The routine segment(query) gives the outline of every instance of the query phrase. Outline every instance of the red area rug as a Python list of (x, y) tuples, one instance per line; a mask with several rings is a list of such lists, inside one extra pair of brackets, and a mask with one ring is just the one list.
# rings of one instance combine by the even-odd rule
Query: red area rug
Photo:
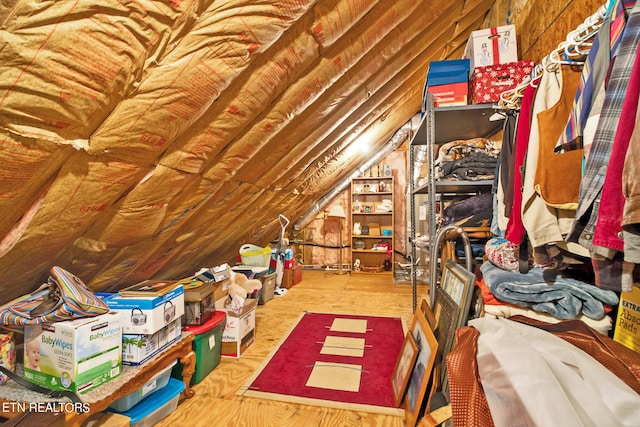
[(257, 397), (305, 404), (396, 415), (404, 415), (404, 410), (395, 407), (391, 381), (391, 377), (404, 340), (404, 329), (400, 318), (347, 315), (304, 312), (292, 329), (238, 393), (248, 397)]

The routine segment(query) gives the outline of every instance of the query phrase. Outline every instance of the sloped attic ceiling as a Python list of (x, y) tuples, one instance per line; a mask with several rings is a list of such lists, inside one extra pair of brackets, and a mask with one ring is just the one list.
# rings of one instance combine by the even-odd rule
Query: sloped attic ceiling
[(201, 267), (233, 260), (241, 242), (265, 244), (277, 236), (279, 212), (294, 220), (368, 158), (347, 149), (354, 140), (365, 140), (374, 153), (420, 109), (422, 88), (429, 61), (460, 57), (470, 31), (478, 28), (494, 1), (372, 0), (285, 0), (281, 1), (213, 0), (122, 0), (28, 1), (7, 0), (0, 3), (0, 165), (0, 302), (27, 292), (47, 277), (50, 266), (59, 265), (81, 277), (93, 290), (113, 290), (149, 277), (181, 278)]

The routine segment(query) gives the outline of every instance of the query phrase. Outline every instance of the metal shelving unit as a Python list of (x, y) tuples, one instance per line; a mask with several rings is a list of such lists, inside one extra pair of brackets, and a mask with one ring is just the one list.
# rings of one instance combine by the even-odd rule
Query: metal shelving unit
[[(435, 158), (437, 151), (437, 146), (451, 141), (469, 139), (481, 137), (486, 138), (498, 132), (502, 127), (503, 121), (490, 121), (489, 119), (495, 112), (491, 104), (478, 104), (462, 106), (434, 107), (433, 96), (429, 94), (425, 113), (416, 132), (413, 136), (410, 143), (410, 178), (409, 176), (411, 220), (410, 231), (412, 266), (411, 276), (413, 289), (413, 310), (417, 305), (417, 250), (416, 246), (417, 224), (417, 217), (415, 198), (419, 195), (425, 195), (428, 203), (426, 225), (428, 232), (430, 245), (434, 242), (437, 233), (436, 214), (437, 203), (439, 196), (469, 194), (475, 194), (491, 188), (493, 181), (437, 181), (431, 178), (435, 176)], [(427, 182), (419, 187), (415, 185), (416, 178), (414, 164), (416, 157), (415, 150), (426, 145)]]

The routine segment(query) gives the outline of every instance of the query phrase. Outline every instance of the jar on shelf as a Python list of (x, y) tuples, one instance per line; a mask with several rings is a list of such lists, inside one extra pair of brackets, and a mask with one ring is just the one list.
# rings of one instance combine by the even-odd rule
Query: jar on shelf
[(356, 235), (360, 235), (362, 231), (361, 225), (359, 222), (355, 222), (353, 225), (353, 234)]

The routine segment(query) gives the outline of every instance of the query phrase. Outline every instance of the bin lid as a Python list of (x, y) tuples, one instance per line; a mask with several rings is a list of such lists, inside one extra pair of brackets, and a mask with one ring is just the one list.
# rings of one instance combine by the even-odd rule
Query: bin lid
[(184, 382), (170, 377), (167, 385), (141, 400), (140, 402), (127, 411), (122, 412), (114, 411), (128, 416), (131, 420), (131, 425), (143, 420), (152, 413), (168, 403), (182, 392), (185, 387)]
[(226, 312), (217, 309), (213, 316), (202, 325), (190, 325), (183, 328), (184, 331), (191, 332), (197, 335), (202, 334), (208, 332), (223, 322), (227, 323), (226, 322)]

